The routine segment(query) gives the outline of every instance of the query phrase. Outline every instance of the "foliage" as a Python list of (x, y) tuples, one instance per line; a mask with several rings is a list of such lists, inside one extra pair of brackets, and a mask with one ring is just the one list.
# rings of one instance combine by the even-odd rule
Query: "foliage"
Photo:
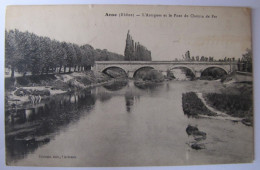
[(226, 71), (220, 68), (216, 68), (212, 67), (210, 68), (208, 68), (201, 73), (201, 79), (208, 80), (214, 80), (222, 78), (224, 76), (228, 74), (225, 72)]
[(142, 45), (138, 42), (137, 43), (133, 40), (131, 35), (130, 34), (128, 30), (126, 41), (126, 45), (124, 54), (125, 56), (125, 60), (128, 61), (150, 61), (152, 60), (151, 56), (151, 52), (144, 46)]
[(147, 71), (143, 78), (144, 81), (148, 81), (146, 80), (150, 81), (154, 81), (158, 82), (156, 81), (160, 82), (164, 80), (164, 76), (158, 71), (154, 69), (151, 69), (153, 70), (149, 70), (148, 73)]
[(112, 68), (109, 68), (103, 71), (103, 73), (104, 73), (110, 77), (113, 78), (127, 78), (127, 75), (125, 71), (120, 68), (114, 67), (110, 67)]
[[(32, 73), (32, 75), (47, 74), (50, 72), (54, 72), (58, 67), (60, 74), (63, 67), (65, 73), (67, 68), (69, 68), (69, 72), (74, 71), (80, 71), (89, 69), (94, 64), (95, 60), (122, 60), (125, 58), (123, 56), (115, 53), (110, 52), (105, 49), (103, 50), (95, 49), (91, 46), (87, 44), (82, 46), (66, 42), (60, 42), (56, 40), (51, 40), (50, 38), (36, 35), (37, 34), (26, 32), (21, 32), (17, 29), (13, 30), (5, 31), (5, 67), (10, 68), (12, 73), (10, 77), (14, 78), (14, 71), (17, 71), (25, 75), (28, 71)], [(70, 69), (74, 68), (74, 70)]]
[(252, 51), (251, 49), (247, 49), (245, 54), (242, 55), (242, 59), (240, 60), (239, 58), (238, 63), (238, 69), (239, 71), (252, 72), (253, 68), (251, 67), (253, 67), (252, 60)]
[(122, 61), (124, 60), (124, 56), (116, 53), (110, 52), (106, 49), (100, 50), (102, 49), (96, 49), (94, 52), (95, 60), (98, 61)]
[(208, 109), (198, 97), (194, 92), (190, 92), (182, 94), (182, 105), (184, 113), (185, 114), (189, 116), (195, 116), (195, 117), (200, 115), (204, 115), (213, 116), (217, 114), (213, 112)]
[(206, 98), (208, 103), (213, 107), (219, 110), (223, 111), (232, 116), (239, 117), (248, 117), (246, 116), (252, 117), (253, 112), (252, 111), (252, 105), (253, 101), (252, 96), (248, 95), (243, 95), (227, 94), (209, 93), (205, 95)]
[(170, 71), (172, 70), (167, 70), (167, 75), (165, 76), (169, 79), (175, 79), (176, 78), (172, 72)]
[(142, 68), (137, 71), (136, 72), (134, 76), (135, 79), (140, 79), (144, 81), (151, 81), (160, 82), (164, 81), (164, 76), (158, 71), (152, 68), (148, 67), (143, 67), (145, 68)]
[(34, 75), (47, 73), (51, 70), (56, 70), (57, 67), (69, 67), (69, 72), (72, 66), (90, 65), (94, 65), (94, 59), (82, 60), (83, 57), (89, 58), (94, 56), (84, 56), (84, 48), (80, 48), (78, 45), (64, 42), (59, 42), (55, 40), (51, 40), (50, 38), (36, 35), (32, 33), (26, 32), (22, 32), (15, 30), (6, 31), (6, 37), (5, 42), (6, 44), (5, 49), (6, 63), (6, 67), (11, 67), (12, 73), (12, 77), (14, 77), (14, 69), (25, 74), (30, 71)]
[(246, 53), (242, 55), (242, 61), (244, 61), (252, 63), (252, 50), (250, 49), (246, 49)]
[(50, 96), (50, 91), (48, 89), (40, 90), (31, 90), (31, 89), (29, 90), (21, 88), (20, 88), (16, 90), (14, 94), (17, 96), (23, 96), (34, 95), (39, 96), (37, 95), (44, 96)]

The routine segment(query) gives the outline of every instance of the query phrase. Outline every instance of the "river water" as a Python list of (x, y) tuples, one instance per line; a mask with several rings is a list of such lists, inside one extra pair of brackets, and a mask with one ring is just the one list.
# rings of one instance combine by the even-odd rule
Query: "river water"
[[(7, 147), (6, 154), (7, 165), (45, 166), (159, 166), (227, 163), (249, 162), (253, 160), (253, 128), (244, 125), (240, 123), (235, 123), (229, 120), (221, 120), (205, 118), (189, 118), (183, 113), (182, 104), (182, 93), (191, 91), (198, 92), (218, 92), (224, 87), (219, 81), (173, 81), (165, 82), (159, 85), (147, 86), (135, 86), (133, 81), (129, 80), (124, 86), (116, 85), (108, 85), (104, 87), (99, 87), (73, 94), (59, 95), (52, 98), (36, 107), (25, 110), (20, 110), (22, 117), (16, 118), (16, 122), (6, 123), (6, 143)], [(205, 145), (205, 149), (195, 150), (190, 147), (190, 143), (194, 141), (193, 137), (187, 135), (186, 130), (188, 125), (197, 126), (199, 129), (207, 134), (206, 140), (200, 142)], [(20, 130), (11, 131), (16, 128)]]

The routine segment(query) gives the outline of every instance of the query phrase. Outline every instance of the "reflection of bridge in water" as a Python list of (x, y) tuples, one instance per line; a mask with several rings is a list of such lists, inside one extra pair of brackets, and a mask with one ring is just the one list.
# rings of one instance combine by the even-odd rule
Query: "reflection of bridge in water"
[(133, 78), (138, 71), (143, 68), (153, 68), (161, 72), (165, 75), (166, 75), (167, 70), (171, 70), (175, 68), (186, 68), (190, 70), (195, 76), (196, 77), (200, 77), (202, 72), (210, 68), (219, 68), (223, 70), (228, 74), (232, 72), (237, 70), (237, 63), (235, 62), (203, 62), (191, 61), (193, 62), (185, 61), (177, 61), (179, 62), (173, 61), (96, 61), (94, 66), (92, 70), (100, 72), (105, 72), (107, 69), (112, 68), (119, 68), (125, 71), (129, 78)]

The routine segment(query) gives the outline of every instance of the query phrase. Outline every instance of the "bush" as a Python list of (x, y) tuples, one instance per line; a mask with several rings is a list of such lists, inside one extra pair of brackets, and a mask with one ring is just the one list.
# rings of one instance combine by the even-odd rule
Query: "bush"
[(13, 79), (11, 78), (5, 78), (5, 88), (7, 89), (13, 86), (16, 79), (17, 85), (24, 86), (29, 86), (35, 84), (41, 85), (44, 84), (52, 82), (54, 80), (56, 80), (56, 78), (54, 74), (51, 74), (47, 75), (32, 75), (20, 77), (17, 77)]
[(44, 96), (50, 96), (50, 91), (46, 89), (44, 90), (36, 90), (32, 91), (32, 95), (34, 95), (39, 96), (37, 95)]
[(122, 78), (122, 77), (126, 78), (127, 76), (127, 74), (122, 69), (114, 68), (110, 68), (106, 70), (105, 74), (106, 74), (112, 78)]
[(144, 81), (148, 81), (146, 80), (150, 81), (161, 82), (164, 80), (164, 76), (158, 71), (153, 69), (148, 71), (147, 71), (143, 78)]
[(198, 97), (194, 92), (190, 92), (182, 94), (182, 105), (184, 113), (185, 114), (189, 116), (197, 116), (202, 115), (215, 116), (216, 114), (208, 109)]
[(9, 78), (5, 78), (5, 89), (9, 89), (14, 87), (14, 85), (15, 79), (13, 78), (7, 77)]
[(20, 88), (16, 90), (14, 94), (17, 96), (22, 96), (29, 95), (32, 93), (30, 91), (22, 88)]
[(173, 73), (169, 70), (167, 70), (167, 76), (166, 77), (171, 80), (176, 78)]
[(205, 95), (205, 97), (208, 103), (213, 107), (219, 110), (223, 111), (232, 116), (239, 117), (252, 116), (253, 112), (252, 111), (252, 105), (253, 101), (252, 96), (246, 95), (225, 94), (210, 93), (209, 93)]
[(75, 79), (79, 82), (84, 84), (85, 85), (90, 85), (91, 83), (91, 82), (88, 78), (84, 77), (75, 77)]
[(29, 90), (21, 88), (20, 88), (16, 90), (14, 94), (17, 96), (23, 96), (27, 95), (25, 96), (31, 95), (35, 95), (46, 96), (50, 96), (50, 91), (46, 89), (42, 90)]
[(214, 80), (219, 79), (226, 75), (226, 72), (223, 70), (219, 68), (209, 68), (205, 70), (201, 73), (201, 79), (206, 80)]

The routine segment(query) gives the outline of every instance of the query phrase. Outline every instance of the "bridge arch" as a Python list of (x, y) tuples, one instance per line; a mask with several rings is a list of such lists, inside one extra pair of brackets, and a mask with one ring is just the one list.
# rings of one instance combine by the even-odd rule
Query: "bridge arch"
[[(119, 69), (123, 71), (126, 77), (128, 77), (127, 71), (123, 68), (118, 66), (109, 66), (104, 68), (103, 68), (101, 72), (107, 74), (108, 75), (106, 72), (107, 70), (112, 69)], [(110, 74), (109, 76), (111, 76)]]
[(209, 65), (208, 67), (204, 68), (204, 70), (202, 72), (207, 69), (210, 68), (218, 68), (223, 69), (228, 75), (229, 71), (227, 68), (217, 65)]
[(185, 68), (189, 70), (193, 73), (193, 74), (195, 78), (196, 74), (193, 68), (189, 67), (190, 66), (180, 65), (175, 65), (177, 66), (173, 66), (169, 69), (171, 70), (179, 68)]
[[(212, 69), (216, 68), (222, 70), (225, 76), (226, 75), (230, 72), (225, 68), (220, 66), (210, 65), (212, 66), (209, 66), (205, 68), (201, 71), (201, 77), (204, 76), (212, 76), (215, 78), (218, 78), (213, 76), (215, 75), (204, 75), (206, 71)], [(212, 72), (211, 74), (213, 74)]]
[(135, 78), (137, 73), (143, 69), (147, 68), (152, 69), (156, 69), (154, 67), (150, 66), (143, 66), (141, 67), (140, 67), (134, 71), (133, 76), (133, 78)]

